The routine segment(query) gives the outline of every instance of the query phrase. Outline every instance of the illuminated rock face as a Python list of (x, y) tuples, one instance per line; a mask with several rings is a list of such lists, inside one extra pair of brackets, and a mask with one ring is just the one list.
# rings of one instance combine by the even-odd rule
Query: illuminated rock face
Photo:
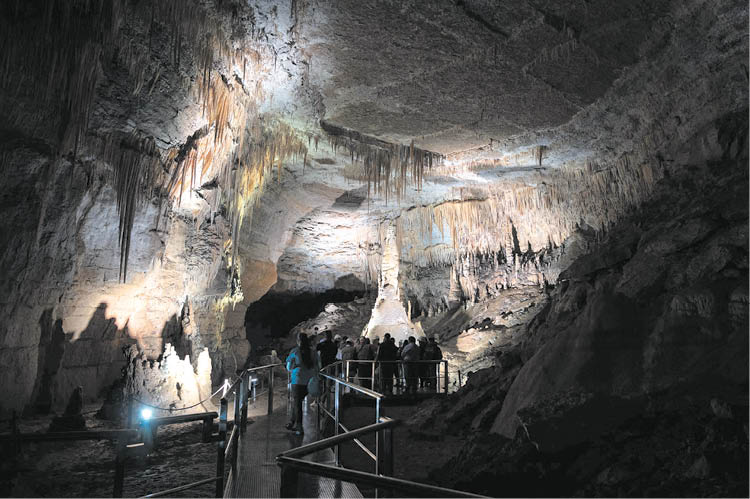
[(378, 288), (378, 295), (372, 313), (371, 319), (363, 331), (363, 335), (371, 339), (379, 338), (381, 341), (388, 332), (395, 340), (397, 345), (411, 336), (420, 336), (419, 331), (412, 323), (405, 311), (400, 298), (399, 271), (399, 252), (395, 240), (394, 227), (389, 227), (381, 265), (381, 276)]
[(172, 410), (191, 408), (196, 412), (217, 410), (210, 398), (212, 392), (211, 373), (211, 361), (206, 348), (199, 354), (194, 368), (189, 356), (181, 358), (172, 345), (166, 344), (160, 361), (153, 363), (148, 361), (143, 354), (132, 348), (126, 353), (127, 365), (123, 395), (123, 399), (134, 398), (135, 407), (151, 408), (154, 417), (170, 415)]

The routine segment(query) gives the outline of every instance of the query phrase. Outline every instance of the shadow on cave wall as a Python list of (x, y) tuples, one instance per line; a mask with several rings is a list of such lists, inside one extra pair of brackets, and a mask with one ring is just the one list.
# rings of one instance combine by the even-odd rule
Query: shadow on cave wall
[(63, 407), (73, 390), (78, 386), (83, 386), (85, 400), (93, 400), (102, 395), (102, 391), (119, 375), (124, 362), (122, 348), (137, 341), (130, 337), (127, 325), (121, 330), (116, 327), (114, 318), (106, 318), (107, 304), (103, 302), (95, 309), (86, 327), (74, 342), (72, 333), (64, 332), (62, 319), (53, 320), (53, 309), (45, 309), (39, 320), (41, 330), (37, 374), (30, 402), (27, 406), (26, 412), (46, 413)]
[(41, 332), (40, 337), (36, 379), (30, 405), (28, 410), (41, 413), (48, 413), (52, 409), (53, 397), (53, 380), (60, 368), (65, 347), (65, 334), (62, 327), (62, 319), (52, 320), (53, 309), (49, 308), (44, 310), (39, 320), (39, 324)]
[[(31, 397), (25, 410), (27, 414), (38, 413), (45, 414), (63, 407), (76, 386), (84, 386), (84, 399), (91, 401), (102, 397), (117, 380), (122, 377), (125, 366), (124, 349), (138, 341), (131, 336), (127, 325), (121, 329), (116, 328), (114, 317), (107, 318), (107, 303), (102, 301), (93, 313), (86, 327), (74, 342), (72, 333), (65, 333), (63, 319), (53, 319), (53, 308), (45, 309), (39, 319), (40, 336), (37, 373)], [(151, 356), (155, 362), (161, 360), (165, 343), (171, 343), (180, 357), (192, 354), (193, 342), (185, 333), (185, 326), (189, 319), (184, 308), (179, 317), (175, 313), (166, 321), (159, 335), (146, 339), (157, 354)]]
[[(362, 297), (368, 292), (362, 282), (354, 276), (347, 276), (336, 281), (337, 287), (321, 293), (299, 293), (277, 292), (270, 291), (260, 299), (249, 306), (246, 311), (245, 320), (246, 337), (255, 352), (262, 352), (277, 339), (286, 336), (293, 327), (302, 322), (316, 316), (323, 311), (326, 304), (335, 303), (349, 302)], [(351, 279), (356, 279), (358, 286), (352, 286)], [(341, 280), (346, 278), (346, 283)]]

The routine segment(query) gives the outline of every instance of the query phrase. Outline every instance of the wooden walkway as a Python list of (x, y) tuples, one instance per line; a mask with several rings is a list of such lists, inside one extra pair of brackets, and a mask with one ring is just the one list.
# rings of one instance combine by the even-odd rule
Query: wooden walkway
[[(280, 490), (280, 470), (275, 461), (276, 456), (281, 452), (316, 441), (320, 436), (317, 426), (317, 412), (314, 407), (305, 406), (304, 417), (304, 435), (299, 436), (288, 430), (284, 426), (288, 420), (285, 394), (278, 386), (274, 395), (283, 403), (274, 408), (274, 414), (254, 417), (255, 423), (248, 424), (246, 433), (239, 439), (237, 473), (230, 475), (229, 482), (225, 489), (226, 497), (259, 497), (278, 498)], [(303, 474), (300, 478), (298, 497), (341, 498), (347, 497), (360, 498), (363, 496), (357, 487), (351, 483)], [(332, 449), (327, 449), (307, 457), (312, 461), (329, 464), (333, 464), (334, 458)]]

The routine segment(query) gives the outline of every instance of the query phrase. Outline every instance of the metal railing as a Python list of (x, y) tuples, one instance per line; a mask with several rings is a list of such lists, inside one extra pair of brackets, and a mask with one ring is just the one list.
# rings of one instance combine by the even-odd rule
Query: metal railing
[[(244, 370), (232, 384), (225, 385), (220, 402), (218, 432), (212, 435), (211, 441), (217, 442), (217, 449), (216, 472), (215, 476), (173, 488), (146, 495), (145, 497), (163, 497), (215, 482), (215, 497), (224, 497), (226, 487), (236, 472), (240, 437), (246, 432), (249, 400), (255, 401), (257, 397), (267, 393), (268, 397), (267, 415), (273, 414), (274, 398), (274, 369), (284, 364), (272, 364)], [(268, 370), (267, 390), (257, 393), (257, 379), (250, 374)], [(234, 409), (231, 432), (228, 431), (228, 395), (234, 395), (233, 403)], [(227, 464), (229, 469), (226, 474)]]
[[(397, 385), (403, 387), (403, 391), (407, 393), (407, 388), (413, 384), (427, 383), (437, 393), (447, 394), (450, 386), (448, 364), (448, 360), (430, 360), (410, 361), (396, 360), (392, 361), (351, 359), (339, 361), (331, 365), (342, 365), (338, 373), (347, 380), (353, 380), (356, 374), (357, 379), (362, 380), (365, 386), (369, 385), (371, 390), (382, 390), (390, 386), (393, 382), (386, 382), (386, 378), (395, 379)], [(384, 377), (383, 373), (386, 366), (392, 366), (393, 370), (389, 376)], [(363, 371), (359, 367), (365, 364), (369, 368)], [(369, 374), (362, 377), (361, 372), (365, 372)], [(460, 370), (458, 374), (460, 380)]]
[(40, 433), (19, 433), (15, 418), (13, 424), (13, 431), (9, 434), (0, 434), (0, 442), (10, 442), (12, 446), (12, 455), (17, 454), (20, 450), (22, 442), (78, 441), (85, 440), (110, 440), (115, 442), (115, 448), (113, 497), (122, 497), (125, 469), (125, 463), (126, 453), (129, 441), (138, 437), (138, 430), (132, 429), (76, 431)]
[[(389, 476), (393, 474), (393, 460), (392, 429), (401, 422), (383, 417), (378, 422), (356, 430), (326, 438), (279, 454), (276, 460), (281, 469), (280, 497), (298, 497), (299, 473), (305, 473), (358, 484), (376, 487), (376, 494), (385, 491), (397, 491), (423, 497), (484, 497), (474, 494), (400, 479)], [(383, 457), (384, 465), (375, 474), (308, 461), (300, 457), (328, 448), (337, 447), (343, 443), (371, 433), (377, 433), (378, 441), (383, 440)]]
[[(318, 428), (321, 428), (321, 415), (325, 415), (333, 419), (334, 429), (334, 436), (338, 436), (342, 429), (345, 433), (352, 433), (341, 423), (342, 415), (341, 403), (344, 387), (362, 394), (373, 399), (375, 403), (375, 423), (379, 423), (381, 416), (381, 401), (385, 395), (347, 381), (337, 376), (320, 371), (323, 383), (323, 389), (317, 405), (318, 411)], [(377, 441), (374, 453), (355, 436), (354, 441), (375, 463), (375, 473), (379, 471), (378, 467), (381, 463), (380, 456), (380, 446)], [(341, 446), (337, 444), (334, 448), (334, 457), (336, 465), (340, 466)], [(328, 366), (322, 370), (330, 372), (336, 369), (337, 363)], [(331, 398), (331, 385), (333, 389), (333, 398)]]

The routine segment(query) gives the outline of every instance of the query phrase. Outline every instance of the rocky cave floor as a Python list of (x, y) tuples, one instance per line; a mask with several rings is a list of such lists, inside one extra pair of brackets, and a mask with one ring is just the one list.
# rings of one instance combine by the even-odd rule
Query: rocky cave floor
[[(403, 424), (394, 430), (394, 477), (475, 492), (495, 497), (739, 497), (747, 495), (747, 408), (715, 403), (710, 407), (695, 406), (691, 412), (665, 411), (633, 417), (610, 432), (589, 442), (554, 453), (540, 452), (535, 443), (520, 433), (513, 439), (471, 430), (471, 409), (463, 404), (441, 423), (425, 417), (439, 409), (459, 403), (459, 397), (453, 395), (446, 400), (425, 401), (417, 407), (410, 405), (385, 407), (385, 415), (402, 420)], [(342, 461), (346, 467), (372, 472), (373, 463), (357, 446), (350, 444), (342, 448)], [(373, 407), (349, 407), (343, 419), (349, 428), (372, 424)], [(362, 439), (370, 449), (374, 449), (374, 437)], [(363, 489), (364, 496), (373, 497), (374, 490)]]
[[(20, 471), (14, 476), (4, 469), (4, 478), (0, 484), (0, 494), (5, 497), (112, 497), (115, 453), (113, 443), (102, 441), (27, 443), (23, 445), (19, 463)], [(132, 457), (126, 462), (123, 497), (138, 497), (210, 476), (215, 473), (216, 451), (215, 445), (201, 442), (201, 422), (162, 426), (158, 432), (158, 442), (155, 450), (146, 457)], [(121, 423), (97, 419), (94, 414), (102, 404), (90, 404), (84, 408), (86, 423), (88, 430), (105, 430), (122, 428)], [(21, 419), (19, 429), (23, 432), (45, 432), (49, 426), (52, 416), (37, 416)], [(209, 484), (174, 496), (176, 497), (214, 497), (213, 485)], [(9, 466), (9, 460), (4, 460), (4, 465)]]

